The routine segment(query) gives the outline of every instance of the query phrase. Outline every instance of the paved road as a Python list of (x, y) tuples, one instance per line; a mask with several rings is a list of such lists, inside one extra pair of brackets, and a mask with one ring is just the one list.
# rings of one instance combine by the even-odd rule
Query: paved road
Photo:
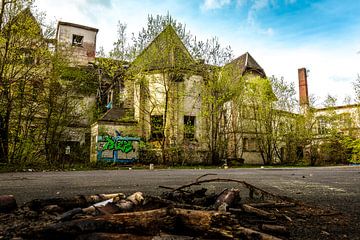
[[(355, 210), (360, 216), (360, 166), (351, 167), (324, 167), (308, 168), (234, 169), (210, 169), (174, 170), (107, 170), (71, 172), (39, 172), (5, 173), (0, 174), (0, 194), (14, 194), (19, 204), (35, 198), (42, 198), (64, 196), (72, 196), (78, 194), (88, 194), (114, 192), (131, 193), (135, 191), (140, 191), (151, 194), (157, 194), (161, 192), (159, 185), (175, 187), (194, 181), (198, 177), (207, 173), (218, 174), (214, 176), (208, 176), (208, 178), (214, 177), (219, 178), (229, 178), (243, 180), (269, 191), (279, 194), (284, 195), (307, 202), (331, 206), (354, 213)], [(219, 184), (214, 187), (225, 187)]]

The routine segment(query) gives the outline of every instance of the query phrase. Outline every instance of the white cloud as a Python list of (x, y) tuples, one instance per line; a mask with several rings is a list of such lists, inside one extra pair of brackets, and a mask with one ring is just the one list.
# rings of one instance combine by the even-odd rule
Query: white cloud
[(270, 3), (270, 1), (268, 0), (253, 0), (249, 12), (248, 11), (247, 21), (250, 26), (255, 26), (256, 24), (256, 20), (258, 12), (259, 11), (268, 7)]
[(239, 9), (240, 8), (246, 5), (248, 1), (249, 0), (238, 0), (236, 1), (236, 5)]
[[(58, 1), (36, 0), (40, 10), (46, 10), (49, 19), (67, 21), (98, 28), (97, 47), (104, 46), (106, 52), (112, 48), (112, 44), (116, 39), (117, 20), (128, 24), (128, 32), (139, 32), (146, 24), (148, 14), (166, 14), (167, 11), (171, 10), (170, 14), (186, 25), (192, 34), (203, 40), (212, 36), (217, 35), (223, 46), (229, 45), (233, 48), (235, 56), (239, 56), (247, 51), (252, 55), (265, 70), (268, 76), (274, 75), (278, 77), (283, 76), (286, 81), (298, 83), (297, 68), (305, 67), (310, 70), (309, 79), (309, 92), (323, 98), (328, 94), (337, 95), (340, 100), (345, 96), (353, 94), (352, 83), (360, 72), (360, 54), (357, 54), (360, 49), (360, 42), (356, 40), (352, 43), (342, 41), (340, 46), (323, 46), (307, 45), (289, 47), (286, 42), (275, 42), (273, 36), (277, 34), (277, 30), (270, 26), (259, 25), (257, 19), (260, 11), (274, 4), (274, 0), (236, 0), (247, 7), (252, 8), (253, 27), (250, 27), (246, 19), (241, 28), (235, 29), (235, 25), (224, 24), (220, 21), (216, 22), (210, 22), (203, 19), (200, 12), (194, 17), (188, 17), (193, 15), (186, 15), (192, 1), (182, 1), (164, 0), (157, 4), (152, 1), (130, 1), (112, 0), (111, 8), (97, 4), (92, 6), (88, 6), (88, 0), (66, 0)], [(208, 2), (210, 8), (212, 2), (218, 2), (213, 6), (225, 6), (232, 3), (238, 3), (233, 0)], [(356, 35), (351, 38), (360, 40), (360, 36)], [(80, 11), (81, 8), (88, 8), (88, 11)], [(94, 18), (88, 12), (93, 12)], [(95, 2), (100, 0), (90, 0)]]
[(353, 89), (352, 82), (357, 78), (357, 68), (360, 64), (360, 56), (357, 56), (349, 51), (342, 49), (330, 51), (323, 49), (310, 46), (295, 48), (273, 48), (270, 46), (264, 47), (261, 49), (255, 49), (256, 56), (260, 56), (259, 63), (265, 70), (268, 76), (274, 75), (278, 77), (283, 76), (286, 81), (293, 82), (298, 86), (297, 68), (306, 67), (309, 71), (308, 81), (309, 93), (314, 95), (320, 97), (320, 104), (328, 94), (336, 96), (340, 100), (339, 103), (341, 103), (343, 98), (348, 95), (353, 95)]
[(259, 32), (260, 33), (266, 36), (272, 36), (274, 35), (274, 31), (273, 28), (270, 27), (266, 29), (260, 29)]
[(207, 10), (211, 10), (218, 9), (230, 4), (231, 2), (231, 0), (205, 0), (202, 6), (202, 9), (206, 11)]

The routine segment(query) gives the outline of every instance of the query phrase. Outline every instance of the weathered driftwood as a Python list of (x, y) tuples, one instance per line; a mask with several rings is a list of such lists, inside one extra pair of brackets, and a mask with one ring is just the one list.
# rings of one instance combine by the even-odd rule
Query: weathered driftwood
[(247, 205), (257, 208), (272, 208), (289, 207), (295, 207), (296, 205), (295, 203), (283, 202), (264, 202), (260, 203), (250, 203)]
[(232, 224), (233, 222), (229, 221), (230, 217), (230, 213), (224, 213), (216, 211), (212, 211), (192, 210), (175, 208), (174, 210), (176, 223), (175, 228), (176, 229), (181, 232), (190, 232), (195, 235), (199, 235), (201, 236), (206, 235), (212, 238), (217, 239), (233, 239), (232, 232), (225, 229), (220, 227), (220, 226)]
[(39, 210), (46, 206), (51, 205), (57, 205), (62, 208), (66, 209), (83, 208), (101, 201), (104, 201), (110, 199), (116, 198), (123, 199), (125, 195), (122, 193), (117, 193), (113, 194), (100, 194), (87, 196), (83, 195), (79, 195), (74, 197), (64, 198), (57, 198), (39, 199), (35, 199), (25, 204), (29, 207), (34, 210)]
[(74, 237), (83, 234), (97, 232), (108, 232), (127, 233), (149, 235), (155, 235), (159, 233), (161, 229), (174, 225), (173, 221), (174, 219), (173, 214), (170, 214), (169, 209), (164, 208), (155, 210), (105, 215), (74, 220), (66, 222), (61, 222), (44, 228), (29, 234), (36, 236), (37, 239), (47, 239), (51, 237), (51, 239), (74, 239)]
[(283, 235), (288, 234), (288, 230), (285, 226), (269, 224), (262, 224), (261, 226), (261, 230), (265, 231), (265, 232), (281, 234)]
[(90, 233), (92, 234), (87, 234), (81, 235), (76, 238), (76, 240), (130, 240), (128, 239), (135, 240), (192, 240), (195, 238), (191, 236), (189, 236), (179, 235), (161, 234), (154, 236), (148, 236), (131, 234), (111, 233)]
[(161, 207), (165, 207), (180, 208), (194, 210), (201, 210), (205, 211), (209, 210), (213, 210), (212, 208), (208, 207), (199, 206), (197, 205), (180, 203), (170, 200), (155, 196), (146, 196), (145, 201), (143, 207), (146, 208), (151, 207), (152, 209)]
[(238, 226), (235, 230), (235, 237), (240, 239), (249, 240), (257, 239), (258, 240), (281, 240), (280, 238), (264, 233), (247, 228)]
[(9, 212), (17, 208), (17, 205), (15, 197), (12, 195), (0, 195), (0, 212)]
[(239, 199), (240, 201), (240, 195), (239, 197), (240, 190), (236, 189), (230, 189), (232, 190), (225, 189), (217, 198), (214, 204), (214, 208), (218, 210), (225, 211), (230, 207), (232, 207)]
[(131, 211), (138, 205), (142, 204), (144, 200), (143, 194), (141, 192), (137, 192), (124, 199), (123, 199), (125, 195), (121, 195), (121, 199), (118, 195), (111, 194), (105, 195), (109, 197), (113, 195), (113, 198), (94, 204), (92, 206), (84, 208), (75, 208), (62, 214), (59, 218), (60, 221), (66, 221), (71, 219), (74, 215), (83, 213), (86, 214), (91, 214), (95, 213), (104, 214), (110, 214), (124, 212)]
[(83, 234), (77, 237), (76, 236), (76, 240), (126, 240), (130, 239), (139, 240), (153, 240), (153, 236), (147, 236), (131, 234), (110, 233), (91, 233), (89, 234)]
[(202, 232), (210, 230), (217, 221), (225, 220), (228, 215), (229, 217), (229, 214), (223, 213), (216, 211), (189, 210), (187, 209), (174, 208), (174, 212), (177, 218), (181, 225), (185, 227), (193, 230)]
[(189, 233), (201, 235), (205, 234), (219, 238), (226, 239), (231, 238), (229, 231), (217, 227), (226, 224), (226, 220), (230, 218), (228, 213), (221, 213), (217, 211), (211, 211), (191, 210), (175, 208), (163, 208), (153, 210), (125, 213), (106, 215), (74, 220), (66, 222), (61, 222), (36, 232), (35, 236), (39, 239), (43, 239), (50, 236), (54, 239), (69, 238), (83, 234), (95, 232), (108, 232), (127, 233), (145, 235), (156, 235), (163, 231), (171, 232), (175, 231), (181, 234), (191, 232)]
[(254, 194), (261, 195), (260, 198), (269, 197), (275, 199), (285, 200), (289, 199), (289, 198), (273, 194), (255, 186), (244, 181), (234, 179), (220, 178), (217, 178), (213, 179), (209, 179), (198, 181), (200, 180), (182, 186), (174, 189), (173, 191), (182, 191), (187, 188), (205, 183), (216, 182), (234, 182), (240, 184), (249, 189), (249, 194), (250, 198), (254, 198)]
[(273, 214), (269, 212), (253, 207), (247, 204), (242, 204), (242, 208), (244, 211), (245, 212), (257, 215), (263, 217), (271, 219), (276, 219), (276, 216)]

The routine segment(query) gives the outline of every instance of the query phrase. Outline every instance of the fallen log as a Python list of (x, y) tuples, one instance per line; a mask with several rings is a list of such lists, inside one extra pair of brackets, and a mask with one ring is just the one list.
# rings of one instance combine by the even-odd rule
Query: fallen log
[(88, 217), (83, 219), (79, 219), (66, 222), (62, 222), (40, 229), (28, 234), (31, 236), (36, 236), (36, 239), (71, 239), (82, 234), (97, 232), (107, 232), (124, 233), (150, 235), (157, 235), (162, 229), (166, 229), (170, 226), (174, 226), (174, 219), (173, 214), (170, 214), (171, 209), (163, 208), (154, 210), (127, 213), (123, 213), (93, 217)]
[(75, 208), (62, 214), (58, 219), (58, 220), (62, 221), (66, 221), (71, 219), (77, 214), (82, 214), (80, 213), (88, 214), (99, 213), (96, 215), (103, 214), (111, 214), (115, 213), (131, 211), (137, 206), (143, 203), (144, 199), (142, 192), (136, 192), (125, 199), (121, 199), (125, 196), (123, 194), (120, 199), (118, 195), (107, 195), (108, 197), (113, 196), (113, 198), (105, 200), (105, 201), (97, 203), (89, 207), (83, 208)]
[(290, 198), (286, 197), (285, 197), (274, 194), (257, 187), (244, 181), (234, 179), (220, 178), (215, 178), (213, 179), (199, 180), (179, 187), (174, 189), (173, 191), (182, 191), (187, 188), (194, 186), (212, 182), (232, 182), (240, 184), (249, 189), (249, 195), (252, 200), (254, 198), (254, 194), (261, 195), (260, 198), (264, 199), (262, 198), (268, 197), (274, 199), (286, 200)]
[(231, 223), (227, 221), (231, 218), (229, 213), (223, 213), (216, 211), (211, 211), (191, 210), (175, 208), (164, 208), (153, 210), (105, 215), (74, 220), (66, 222), (61, 222), (37, 231), (34, 233), (37, 239), (46, 239), (51, 236), (52, 239), (63, 239), (70, 238), (72, 239), (76, 236), (83, 234), (97, 232), (105, 232), (126, 233), (144, 235), (157, 235), (161, 231), (178, 234), (191, 233), (197, 235), (206, 235), (222, 239), (229, 239), (231, 232), (225, 230), (220, 227)]
[(295, 207), (296, 205), (295, 203), (283, 202), (264, 202), (262, 203), (250, 203), (247, 205), (257, 208), (262, 208), (260, 207), (268, 208), (272, 208), (289, 207)]
[(245, 212), (257, 215), (258, 216), (264, 217), (270, 219), (276, 219), (276, 216), (273, 214), (269, 212), (259, 209), (258, 209), (247, 204), (242, 204), (242, 208), (244, 211)]
[(193, 210), (174, 208), (174, 212), (177, 217), (179, 222), (183, 227), (191, 229), (195, 231), (204, 232), (209, 231), (214, 225), (219, 224), (223, 224), (221, 223), (217, 223), (220, 221), (225, 220), (227, 216), (230, 216), (230, 214), (218, 212), (219, 211), (211, 211)]
[(239, 226), (237, 227), (235, 227), (235, 237), (240, 239), (249, 240), (257, 239), (258, 240), (281, 240), (280, 238), (264, 233), (247, 228)]
[(213, 209), (209, 207), (205, 207), (192, 204), (188, 204), (180, 203), (170, 200), (155, 196), (146, 196), (144, 203), (143, 208), (147, 209), (148, 208), (154, 209), (155, 208), (170, 207), (175, 208), (179, 208), (193, 210), (201, 210), (205, 211), (209, 210), (213, 210)]
[(144, 200), (143, 194), (140, 192), (136, 192), (131, 195), (125, 199), (111, 198), (113, 199), (105, 200), (107, 201), (97, 203), (87, 208), (83, 209), (84, 214), (85, 213), (92, 213), (98, 210), (105, 213), (107, 212), (112, 213), (110, 214), (115, 213), (131, 211), (137, 206), (142, 204)]
[(288, 234), (288, 230), (285, 226), (269, 224), (262, 224), (261, 226), (261, 230), (263, 230), (265, 232), (274, 233), (284, 235)]
[(176, 224), (175, 228), (182, 233), (190, 232), (195, 235), (203, 236), (205, 235), (208, 237), (215, 239), (233, 239), (233, 236), (231, 232), (221, 227), (227, 226), (235, 224), (231, 219), (231, 215), (229, 213), (225, 213), (216, 211), (210, 211), (192, 210), (175, 208), (174, 210), (176, 217)]
[(126, 240), (130, 239), (137, 240), (152, 240), (153, 238), (153, 236), (145, 236), (132, 234), (128, 234), (110, 233), (91, 233), (89, 234), (84, 234), (77, 237), (76, 236), (76, 240)]
[(189, 236), (179, 235), (162, 234), (154, 236), (147, 236), (131, 234), (108, 233), (90, 233), (92, 234), (87, 234), (81, 235), (76, 238), (76, 240), (130, 240), (128, 239), (135, 240), (194, 240), (194, 237)]
[(50, 205), (57, 205), (62, 208), (66, 209), (83, 208), (101, 201), (104, 201), (110, 199), (117, 198), (122, 199), (126, 196), (122, 193), (116, 193), (112, 194), (100, 194), (87, 196), (83, 195), (79, 195), (74, 197), (64, 198), (57, 198), (39, 199), (35, 199), (25, 204), (33, 210), (40, 210), (44, 207)]

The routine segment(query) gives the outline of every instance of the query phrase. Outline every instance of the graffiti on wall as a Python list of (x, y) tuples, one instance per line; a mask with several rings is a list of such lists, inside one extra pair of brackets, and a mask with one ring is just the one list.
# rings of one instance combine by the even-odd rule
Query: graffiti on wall
[(120, 163), (132, 163), (138, 160), (139, 156), (139, 152), (138, 150), (139, 146), (140, 138), (133, 137), (113, 136), (97, 136), (97, 161), (108, 161)]

